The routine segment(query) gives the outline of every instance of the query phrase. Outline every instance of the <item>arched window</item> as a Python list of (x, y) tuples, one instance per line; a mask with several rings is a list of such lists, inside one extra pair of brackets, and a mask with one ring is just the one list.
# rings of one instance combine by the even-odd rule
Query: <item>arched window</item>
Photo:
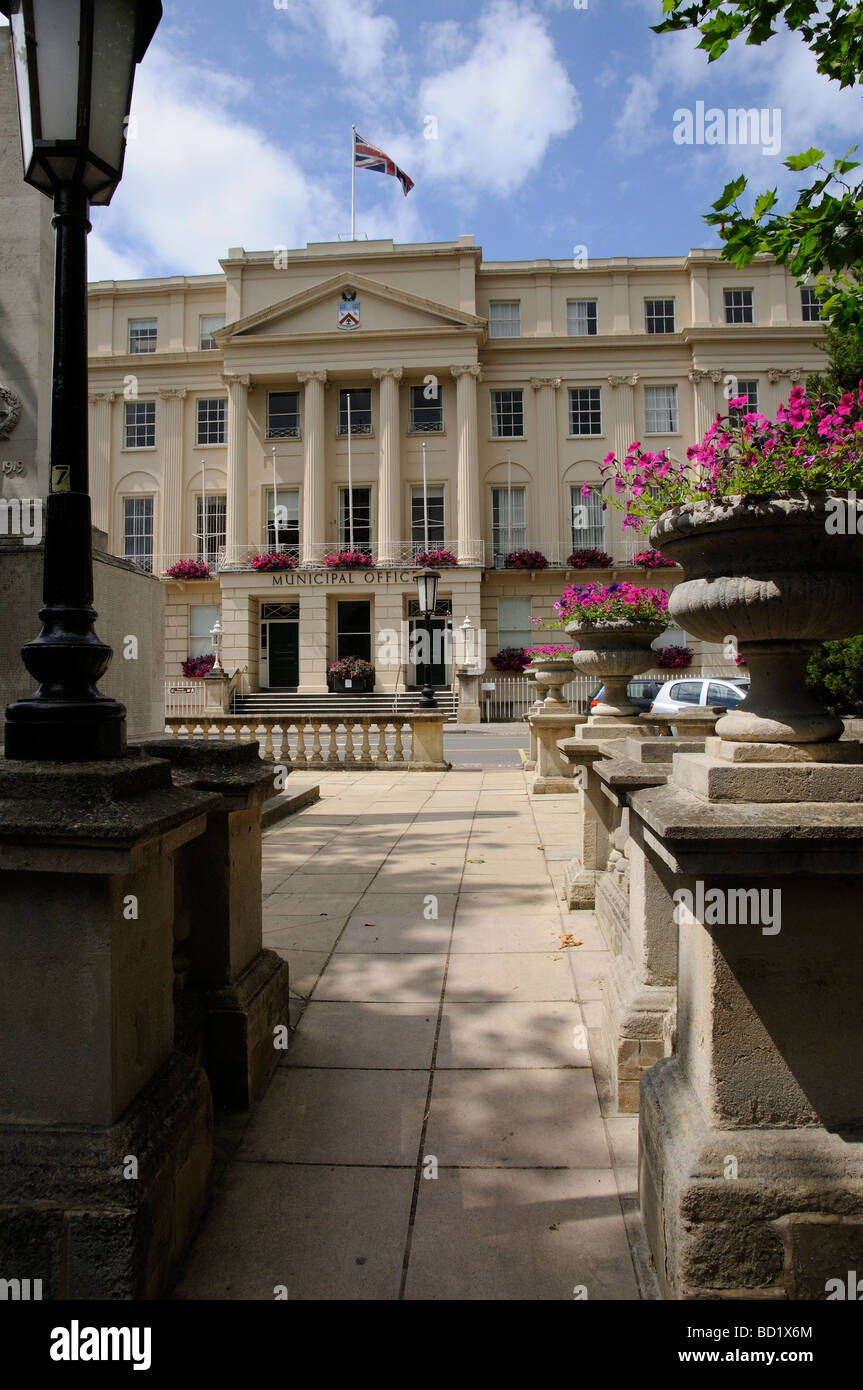
[(588, 495), (582, 495), (582, 484), (571, 486), (571, 526), (573, 550), (589, 548), (605, 550), (605, 514), (602, 508), (602, 498), (598, 487), (591, 487)]

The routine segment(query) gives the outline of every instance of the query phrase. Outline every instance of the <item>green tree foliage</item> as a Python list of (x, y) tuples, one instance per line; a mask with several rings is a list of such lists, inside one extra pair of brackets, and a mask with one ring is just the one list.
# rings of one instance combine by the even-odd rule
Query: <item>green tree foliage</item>
[[(795, 207), (786, 211), (777, 211), (778, 189), (767, 190), (756, 197), (750, 213), (739, 205), (749, 183), (743, 175), (729, 183), (704, 221), (717, 228), (724, 244), (723, 257), (740, 269), (751, 263), (758, 254), (770, 253), (802, 282), (812, 275), (824, 312), (840, 330), (863, 324), (863, 183), (858, 176), (848, 179), (861, 165), (851, 158), (857, 147), (853, 146), (840, 158), (824, 164), (825, 152), (814, 147), (785, 161), (786, 167), (794, 171), (816, 170), (817, 178), (799, 191)], [(659, 33), (696, 28), (702, 36), (698, 46), (707, 52), (710, 63), (722, 56), (734, 40), (743, 37), (748, 45), (761, 45), (778, 32), (777, 21), (798, 32), (816, 57), (818, 71), (844, 88), (859, 85), (863, 79), (863, 7), (846, 0), (728, 0), (663, 0), (664, 21), (653, 29)]]
[(841, 716), (863, 716), (863, 634), (847, 639), (826, 642), (812, 654), (807, 667), (807, 685), (818, 699)]
[(823, 395), (834, 404), (844, 393), (857, 390), (860, 382), (863, 378), (863, 325), (841, 330), (830, 324), (826, 331), (826, 341), (816, 344), (829, 358), (823, 373), (809, 375), (806, 382), (807, 392), (811, 397)]

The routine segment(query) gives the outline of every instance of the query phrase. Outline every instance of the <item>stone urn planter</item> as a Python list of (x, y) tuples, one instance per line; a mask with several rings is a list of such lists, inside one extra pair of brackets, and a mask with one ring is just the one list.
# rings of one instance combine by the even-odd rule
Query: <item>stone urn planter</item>
[(593, 717), (630, 719), (640, 714), (640, 710), (629, 701), (625, 690), (631, 678), (650, 667), (655, 659), (651, 644), (668, 625), (664, 622), (649, 624), (635, 624), (619, 621), (583, 626), (575, 621), (566, 625), (566, 632), (579, 644), (571, 659), (577, 671), (605, 685), (605, 698), (590, 712)]
[(567, 705), (562, 692), (563, 686), (573, 679), (574, 673), (572, 656), (564, 657), (540, 657), (534, 658), (529, 669), (536, 681), (539, 688), (538, 692), (540, 696), (546, 691), (542, 703), (543, 707), (548, 713), (548, 707), (559, 708)]
[(671, 593), (669, 611), (682, 629), (703, 640), (721, 643), (734, 636), (747, 664), (751, 685), (744, 702), (717, 721), (716, 732), (727, 741), (808, 744), (839, 738), (843, 722), (822, 708), (804, 685), (808, 656), (823, 641), (847, 637), (863, 631), (863, 537), (827, 533), (826, 493), (750, 499), (732, 496), (718, 503), (700, 501), (669, 509), (651, 527), (650, 542), (683, 567), (685, 578)]

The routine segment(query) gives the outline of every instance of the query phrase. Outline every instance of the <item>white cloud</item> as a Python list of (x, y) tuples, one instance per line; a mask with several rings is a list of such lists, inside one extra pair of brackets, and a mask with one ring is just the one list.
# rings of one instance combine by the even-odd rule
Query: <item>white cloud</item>
[(439, 182), (462, 185), (472, 195), (487, 190), (499, 195), (510, 195), (536, 171), (552, 141), (572, 129), (581, 114), (581, 103), (541, 18), (532, 10), (511, 0), (494, 0), (480, 16), (468, 58), (426, 80), (419, 89), (419, 110), (437, 117), (439, 138), (418, 143), (417, 154), (427, 174)]
[(398, 45), (398, 25), (391, 16), (379, 13), (379, 0), (291, 0), (287, 11), (275, 11), (269, 35), (272, 45), (282, 54), (288, 53), (287, 41), (279, 27), (286, 18), (306, 33), (316, 35), (322, 30), (326, 46), (324, 56), (351, 85), (359, 99), (374, 100), (383, 93), (374, 89), (372, 83), (385, 78), (388, 90), (405, 76), (404, 56)]
[(651, 128), (651, 122), (659, 104), (660, 92), (656, 84), (642, 74), (636, 74), (631, 79), (614, 124), (614, 139), (620, 148), (631, 151), (634, 146), (643, 150), (648, 143), (654, 143), (659, 137), (659, 132)]
[(94, 209), (90, 249), (90, 279), (181, 273), (215, 273), (229, 245), (243, 245), (250, 249), (305, 245), (306, 240), (329, 240), (347, 227), (347, 189), (343, 201), (335, 197), (318, 175), (309, 179), (294, 159), (250, 123), (237, 117), (231, 108), (249, 89), (229, 74), (186, 64), (155, 50), (138, 72), (133, 105), (137, 134), (128, 144), (124, 177), (110, 210)]

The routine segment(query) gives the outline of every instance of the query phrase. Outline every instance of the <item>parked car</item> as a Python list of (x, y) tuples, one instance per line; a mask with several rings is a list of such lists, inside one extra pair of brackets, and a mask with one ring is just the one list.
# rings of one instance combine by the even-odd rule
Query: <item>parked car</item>
[(727, 710), (738, 706), (745, 697), (749, 686), (748, 678), (689, 678), (672, 679), (662, 684), (649, 708), (651, 713), (670, 714), (696, 707), (720, 707)]
[[(633, 678), (627, 685), (627, 695), (632, 704), (636, 705), (640, 711), (645, 712), (650, 709), (651, 703), (661, 688), (663, 682), (656, 679)], [(605, 685), (600, 685), (591, 695), (587, 703), (589, 709), (593, 709), (605, 697)]]

